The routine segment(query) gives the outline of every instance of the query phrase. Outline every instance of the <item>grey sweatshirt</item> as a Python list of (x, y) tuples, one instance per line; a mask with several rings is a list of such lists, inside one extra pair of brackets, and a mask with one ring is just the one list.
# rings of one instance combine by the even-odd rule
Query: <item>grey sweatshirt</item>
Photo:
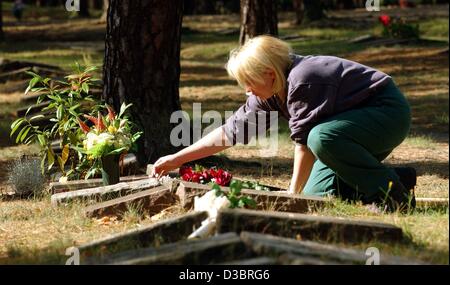
[[(290, 137), (295, 143), (306, 145), (308, 135), (311, 129), (325, 119), (338, 113), (363, 106), (363, 102), (393, 80), (390, 76), (373, 68), (348, 60), (332, 56), (309, 56), (291, 55), (293, 62), (287, 72), (286, 99), (284, 103), (275, 95), (266, 100), (261, 99), (254, 95), (250, 95), (247, 100), (224, 124), (223, 128), (227, 137), (233, 144), (240, 143), (247, 144), (251, 138), (257, 134), (259, 130), (265, 130), (258, 125), (258, 120), (253, 117), (266, 119), (266, 130), (270, 127), (274, 117), (270, 118), (270, 111), (278, 111), (278, 115), (288, 120), (291, 133)], [(254, 127), (257, 131), (252, 131)]]

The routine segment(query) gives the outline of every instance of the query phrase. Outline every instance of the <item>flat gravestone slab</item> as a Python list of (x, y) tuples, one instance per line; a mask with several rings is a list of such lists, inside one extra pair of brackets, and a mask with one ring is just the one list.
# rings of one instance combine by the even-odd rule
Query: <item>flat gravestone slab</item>
[(239, 232), (244, 231), (255, 232), (305, 240), (319, 240), (329, 242), (337, 242), (358, 243), (376, 240), (381, 241), (400, 241), (404, 238), (402, 229), (390, 224), (352, 219), (343, 219), (331, 217), (322, 217), (302, 214), (273, 212), (266, 212), (242, 209), (226, 209), (219, 212), (217, 218), (217, 230), (219, 233), (230, 232)]

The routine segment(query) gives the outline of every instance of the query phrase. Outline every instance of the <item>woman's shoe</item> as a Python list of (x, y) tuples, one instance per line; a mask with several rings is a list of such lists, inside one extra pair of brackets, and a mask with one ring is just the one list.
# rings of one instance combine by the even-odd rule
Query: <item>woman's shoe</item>
[(399, 177), (400, 180), (404, 187), (408, 190), (414, 189), (414, 185), (415, 187), (417, 183), (417, 174), (415, 169), (411, 167), (395, 167), (394, 170)]
[(387, 192), (382, 194), (380, 201), (385, 210), (390, 212), (394, 212), (398, 211), (404, 213), (414, 210), (416, 206), (416, 202), (414, 192), (408, 189), (400, 182), (396, 183), (395, 182)]

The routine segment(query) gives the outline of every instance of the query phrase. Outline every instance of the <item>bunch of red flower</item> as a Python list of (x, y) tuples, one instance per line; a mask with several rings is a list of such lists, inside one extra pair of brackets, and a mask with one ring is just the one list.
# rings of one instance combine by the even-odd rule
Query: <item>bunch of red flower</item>
[(229, 186), (232, 176), (230, 173), (219, 168), (218, 170), (212, 168), (208, 169), (202, 169), (197, 171), (190, 167), (184, 166), (180, 168), (179, 173), (182, 179), (186, 181), (204, 184), (211, 182), (211, 181), (221, 186)]
[(390, 25), (391, 23), (391, 19), (389, 15), (384, 14), (379, 16), (379, 20), (383, 25), (384, 26), (386, 27)]

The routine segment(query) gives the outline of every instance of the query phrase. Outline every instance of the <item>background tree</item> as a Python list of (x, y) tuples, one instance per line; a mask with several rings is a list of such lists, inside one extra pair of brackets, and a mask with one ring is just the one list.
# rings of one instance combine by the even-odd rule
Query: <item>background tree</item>
[(341, 0), (339, 4), (341, 9), (352, 9), (356, 8), (355, 2), (357, 1), (351, 0)]
[(3, 41), (4, 39), (3, 25), (2, 14), (2, 0), (0, 0), (0, 41)]
[(316, 21), (321, 19), (325, 17), (324, 8), (324, 3), (320, 0), (303, 0), (305, 12), (304, 13), (304, 20), (309, 21)]
[(211, 15), (212, 14), (216, 14), (216, 1), (206, 0), (184, 0), (184, 14), (187, 15), (192, 15), (207, 14)]
[(90, 17), (89, 8), (89, 1), (87, 0), (80, 0), (80, 11), (78, 13), (79, 16), (82, 17)]
[(248, 39), (258, 35), (264, 34), (268, 34), (278, 36), (277, 0), (240, 0), (241, 8), (241, 25), (240, 36), (239, 41), (241, 45), (245, 43)]
[(91, 9), (92, 7), (97, 10), (99, 10), (103, 9), (103, 4), (104, 4), (103, 2), (105, 1), (101, 0), (91, 0), (91, 6), (90, 4)]
[(183, 0), (163, 1), (142, 0), (135, 1), (110, 0), (107, 21), (106, 49), (105, 53), (103, 77), (104, 85), (103, 97), (117, 110), (123, 102), (134, 104), (130, 109), (133, 119), (144, 131), (143, 139), (140, 140), (138, 159), (141, 164), (152, 163), (159, 157), (173, 152), (174, 148), (170, 142), (170, 134), (173, 126), (170, 122), (170, 117), (173, 112), (181, 109), (179, 95), (180, 61), (180, 47), (183, 10)]
[(303, 0), (293, 0), (293, 7), (296, 15), (295, 22), (296, 25), (300, 25), (302, 23), (304, 15), (304, 9), (305, 11)]

